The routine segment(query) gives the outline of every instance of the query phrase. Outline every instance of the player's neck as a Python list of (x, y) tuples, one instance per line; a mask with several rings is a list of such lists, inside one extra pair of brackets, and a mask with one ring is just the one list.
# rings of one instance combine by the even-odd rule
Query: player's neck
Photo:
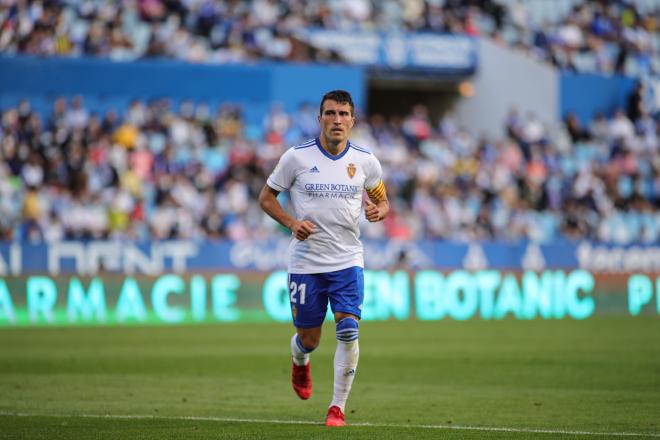
[(329, 141), (324, 136), (320, 136), (319, 139), (321, 146), (329, 153), (334, 156), (341, 154), (347, 147), (348, 141), (347, 139), (338, 143), (336, 143)]

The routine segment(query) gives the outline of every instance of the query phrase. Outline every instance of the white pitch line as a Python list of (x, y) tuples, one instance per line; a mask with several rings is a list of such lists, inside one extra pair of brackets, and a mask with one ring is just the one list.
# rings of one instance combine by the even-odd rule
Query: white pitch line
[[(525, 433), (556, 434), (587, 436), (634, 437), (641, 437), (660, 438), (660, 433), (618, 432), (579, 431), (529, 428), (493, 427), (458, 425), (444, 425), (422, 424), (418, 425), (396, 424), (384, 424), (364, 422), (349, 423), (349, 427), (364, 427), (411, 428), (449, 430)], [(0, 416), (29, 417), (87, 418), (111, 419), (142, 420), (146, 419), (157, 420), (207, 421), (212, 422), (274, 424), (295, 425), (323, 425), (319, 422), (296, 420), (262, 419), (231, 418), (204, 416), (171, 416), (149, 415), (124, 415), (102, 414), (45, 414), (8, 412), (0, 411)]]

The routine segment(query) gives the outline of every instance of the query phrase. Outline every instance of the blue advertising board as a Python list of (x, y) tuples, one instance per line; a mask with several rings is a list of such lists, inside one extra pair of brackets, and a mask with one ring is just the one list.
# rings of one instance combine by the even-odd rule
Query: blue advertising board
[[(139, 243), (116, 241), (66, 241), (44, 244), (0, 243), (0, 275), (19, 275), (39, 273), (92, 275), (98, 273), (140, 274), (153, 276), (168, 272), (211, 271), (223, 270), (258, 271), (285, 270), (288, 239), (261, 241), (168, 241)], [(430, 269), (451, 270), (459, 269), (474, 270), (565, 270), (582, 269), (599, 273), (660, 272), (660, 246), (645, 245), (617, 246), (585, 241), (542, 244), (531, 242), (504, 243), (500, 242), (484, 242), (462, 243), (439, 241), (392, 241), (365, 241), (365, 261), (367, 268), (375, 270), (391, 270), (395, 269), (416, 270)]]
[(589, 74), (583, 73), (562, 72), (560, 78), (560, 118), (564, 118), (569, 112), (573, 112), (578, 117), (582, 124), (588, 125), (596, 113), (601, 112), (607, 117), (611, 117), (616, 109), (621, 109), (625, 111), (628, 98), (634, 88), (636, 79), (618, 75)]
[(112, 108), (118, 110), (127, 107), (131, 99), (147, 100), (166, 97), (175, 103), (185, 100), (205, 103), (213, 106), (226, 102), (243, 105), (245, 111), (255, 110), (261, 117), (271, 103), (281, 103), (287, 111), (293, 111), (303, 102), (317, 102), (324, 93), (333, 89), (344, 89), (351, 92), (357, 108), (363, 109), (365, 96), (365, 70), (359, 66), (336, 65), (265, 63), (218, 65), (206, 64), (193, 64), (170, 60), (144, 60), (128, 63), (119, 63), (101, 59), (83, 58), (41, 58), (29, 56), (0, 56), (0, 107), (13, 106), (21, 99), (29, 99), (38, 112), (41, 106), (50, 111), (54, 97), (82, 95), (88, 107), (96, 111), (102, 111)]
[[(144, 243), (97, 241), (74, 241), (37, 245), (10, 243), (0, 244), (0, 327), (47, 325), (97, 325), (170, 324), (227, 322), (290, 321), (289, 287), (286, 269), (287, 239), (271, 241), (216, 242), (174, 241)], [(366, 260), (363, 319), (367, 320), (410, 319), (428, 320), (481, 318), (487, 320), (514, 319), (585, 319), (598, 314), (660, 315), (660, 246), (618, 247), (587, 242), (540, 245), (533, 243), (471, 243), (376, 241), (365, 243)]]
[(372, 67), (398, 69), (423, 69), (438, 73), (465, 74), (473, 74), (477, 67), (477, 53), (476, 40), (465, 35), (422, 33), (376, 32), (349, 32), (336, 30), (309, 29), (301, 31), (300, 37), (316, 47), (337, 52), (345, 60), (353, 64)]

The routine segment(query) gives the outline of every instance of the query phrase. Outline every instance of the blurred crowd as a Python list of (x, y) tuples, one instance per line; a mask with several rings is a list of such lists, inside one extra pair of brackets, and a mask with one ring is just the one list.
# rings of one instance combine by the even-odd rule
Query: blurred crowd
[(630, 0), (587, 0), (575, 4), (567, 15), (557, 22), (536, 22), (530, 18), (529, 11), (521, 1), (513, 2), (509, 12), (511, 26), (505, 34), (507, 43), (527, 51), (534, 56), (552, 63), (562, 69), (580, 72), (598, 72), (607, 74), (616, 73), (637, 76), (660, 74), (660, 2), (655, 2), (654, 8), (643, 12), (638, 8), (638, 2)]
[[(246, 125), (241, 108), (227, 103), (216, 108), (184, 101), (176, 106), (166, 98), (151, 102), (135, 101), (127, 108), (98, 114), (88, 110), (82, 97), (56, 99), (49, 115), (39, 115), (25, 100), (13, 108), (2, 109), (0, 136), (0, 240), (20, 239), (35, 242), (69, 239), (240, 239), (285, 236), (289, 233), (264, 214), (257, 205), (257, 195), (281, 154), (290, 146), (318, 135), (317, 104), (304, 104), (294, 113), (274, 104), (258, 128)], [(386, 221), (374, 224), (363, 221), (363, 235), (374, 238), (473, 240), (484, 239), (553, 241), (560, 239), (590, 239), (621, 243), (657, 243), (660, 239), (660, 124), (644, 103), (641, 85), (630, 97), (628, 106), (609, 119), (599, 114), (585, 127), (571, 114), (560, 127), (546, 127), (532, 115), (520, 115), (513, 108), (505, 123), (507, 135), (501, 139), (477, 139), (464, 130), (449, 111), (439, 120), (432, 120), (426, 107), (418, 105), (407, 116), (387, 118), (377, 114), (359, 118), (352, 137), (353, 143), (373, 150), (382, 162), (392, 210)]]
[(300, 29), (315, 28), (351, 31), (412, 31), (464, 33), (470, 35), (483, 35), (524, 50), (559, 67), (583, 71), (616, 72), (638, 75), (654, 74), (660, 71), (658, 26), (660, 22), (660, 4), (653, 10), (640, 11), (632, 0), (585, 0), (564, 16), (552, 21), (537, 22), (529, 12), (529, 2), (488, 0), (244, 0), (126, 0), (113, 2), (100, 0), (0, 0), (0, 53), (23, 53), (43, 55), (107, 57), (116, 60), (162, 57), (198, 62), (222, 63), (269, 59), (292, 61), (341, 62), (339, 54), (311, 46), (299, 34)]

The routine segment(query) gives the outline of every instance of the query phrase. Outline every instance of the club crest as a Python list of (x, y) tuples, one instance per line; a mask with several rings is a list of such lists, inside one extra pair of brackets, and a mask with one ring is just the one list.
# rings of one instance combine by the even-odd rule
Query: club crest
[(353, 163), (349, 163), (347, 169), (348, 174), (350, 178), (353, 178), (356, 173), (356, 168), (354, 164)]

